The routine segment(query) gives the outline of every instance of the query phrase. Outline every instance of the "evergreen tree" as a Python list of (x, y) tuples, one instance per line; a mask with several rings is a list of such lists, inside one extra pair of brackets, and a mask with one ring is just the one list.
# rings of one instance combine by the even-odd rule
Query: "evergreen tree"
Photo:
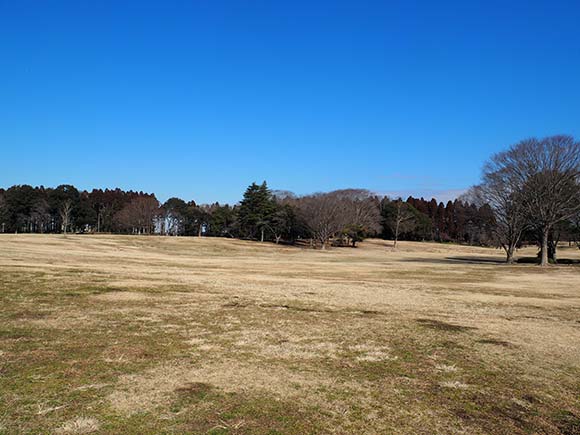
[(265, 233), (269, 226), (273, 215), (276, 210), (276, 205), (271, 193), (265, 181), (260, 185), (253, 183), (246, 189), (243, 199), (240, 204), (239, 211), (239, 218), (241, 234), (246, 237), (254, 239), (259, 233), (261, 241), (264, 241)]
[(226, 204), (222, 205), (216, 202), (209, 207), (208, 212), (210, 219), (208, 229), (208, 235), (223, 237), (236, 237), (239, 235), (237, 226), (238, 222), (237, 217), (237, 211), (236, 207), (233, 207)]
[(270, 218), (270, 222), (268, 228), (272, 231), (275, 241), (278, 244), (283, 239), (293, 242), (300, 233), (300, 224), (294, 208), (289, 204), (276, 204), (276, 209)]

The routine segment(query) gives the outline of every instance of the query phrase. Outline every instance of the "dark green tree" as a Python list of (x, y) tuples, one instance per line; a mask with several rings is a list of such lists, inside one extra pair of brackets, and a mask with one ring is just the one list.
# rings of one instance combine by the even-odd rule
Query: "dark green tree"
[(222, 205), (216, 202), (206, 208), (209, 218), (209, 224), (207, 230), (207, 234), (211, 236), (226, 237), (239, 237), (239, 232), (237, 216), (237, 208), (226, 204)]
[(165, 202), (162, 207), (162, 225), (163, 233), (171, 235), (183, 235), (187, 213), (187, 203), (180, 198), (172, 197)]
[(357, 224), (352, 224), (345, 227), (342, 233), (343, 236), (347, 238), (350, 242), (353, 248), (356, 247), (356, 243), (361, 242), (367, 237), (367, 233), (366, 229), (363, 225)]
[(277, 245), (282, 239), (293, 242), (300, 233), (300, 223), (295, 210), (290, 204), (281, 204), (275, 203), (276, 209), (271, 216), (268, 227), (271, 231)]
[(83, 232), (92, 231), (96, 229), (98, 217), (97, 213), (94, 208), (93, 204), (90, 200), (89, 194), (85, 191), (80, 193), (80, 198), (77, 207), (75, 211), (75, 225), (78, 230)]
[(40, 189), (27, 185), (15, 185), (6, 190), (5, 195), (5, 208), (4, 215), (5, 231), (10, 232), (31, 232), (35, 231), (34, 224), (31, 216), (35, 205), (40, 198)]
[(241, 234), (248, 238), (255, 239), (258, 234), (260, 235), (260, 240), (264, 242), (266, 232), (270, 226), (272, 217), (276, 210), (276, 205), (271, 193), (265, 181), (260, 185), (253, 183), (246, 189), (243, 199), (240, 204), (238, 215), (239, 219)]

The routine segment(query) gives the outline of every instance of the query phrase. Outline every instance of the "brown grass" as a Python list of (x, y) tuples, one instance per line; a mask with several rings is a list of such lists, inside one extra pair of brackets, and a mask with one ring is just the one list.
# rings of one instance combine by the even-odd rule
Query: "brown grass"
[[(342, 248), (325, 252), (224, 239), (101, 236), (0, 235), (0, 433), (144, 433), (279, 434), (315, 433), (356, 434), (572, 434), (580, 424), (580, 266), (553, 266), (544, 270), (532, 265), (501, 265), (502, 253), (493, 249), (423, 243), (402, 243), (395, 251), (384, 241), (366, 241), (358, 249)], [(563, 249), (559, 256), (579, 259), (580, 250)], [(533, 257), (531, 247), (518, 254)]]

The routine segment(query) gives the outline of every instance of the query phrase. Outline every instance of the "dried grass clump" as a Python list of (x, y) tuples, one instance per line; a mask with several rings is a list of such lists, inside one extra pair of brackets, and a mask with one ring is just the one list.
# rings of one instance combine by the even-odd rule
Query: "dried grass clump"
[(57, 429), (56, 433), (61, 434), (86, 434), (95, 432), (100, 429), (100, 425), (99, 421), (94, 418), (81, 416), (69, 421), (65, 422), (61, 427)]
[(463, 390), (464, 389), (468, 389), (470, 386), (459, 381), (446, 381), (440, 383), (440, 386), (447, 388), (455, 389), (459, 389)]

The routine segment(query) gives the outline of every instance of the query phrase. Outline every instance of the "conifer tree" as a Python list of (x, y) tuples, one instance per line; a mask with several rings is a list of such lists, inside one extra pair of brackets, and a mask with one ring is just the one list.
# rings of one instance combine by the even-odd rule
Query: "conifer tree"
[(260, 185), (253, 183), (246, 189), (243, 199), (240, 204), (239, 213), (240, 230), (243, 235), (249, 238), (255, 238), (259, 233), (261, 241), (264, 241), (266, 229), (268, 228), (273, 215), (276, 210), (276, 205), (271, 193), (265, 181)]

